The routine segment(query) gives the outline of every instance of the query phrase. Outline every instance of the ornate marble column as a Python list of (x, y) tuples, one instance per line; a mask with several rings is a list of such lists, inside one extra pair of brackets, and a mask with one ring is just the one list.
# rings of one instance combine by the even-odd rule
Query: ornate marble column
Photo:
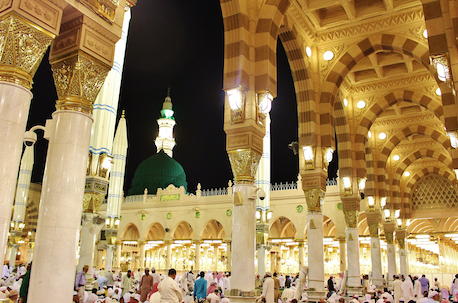
[(106, 250), (105, 268), (107, 270), (112, 270), (113, 268), (113, 253), (114, 245), (110, 244), (108, 244)]
[(399, 244), (399, 248), (400, 266), (400, 274), (406, 276), (407, 276), (409, 271), (408, 272), (407, 253), (405, 243), (406, 238), (408, 234), (406, 230), (397, 230), (396, 233), (396, 237)]
[(172, 250), (171, 245), (171, 241), (169, 240), (163, 242), (166, 244), (166, 268), (167, 270), (170, 269), (171, 263)]
[(195, 253), (195, 269), (199, 272), (202, 270), (201, 265), (201, 241), (199, 240), (194, 240), (195, 246), (196, 244)]
[(261, 156), (261, 151), (256, 151), (250, 148), (228, 151), (228, 153), (234, 177), (233, 196), (232, 237), (232, 256), (233, 260), (232, 267), (231, 289), (229, 297), (231, 301), (239, 302), (239, 300), (245, 301), (247, 297), (254, 300), (255, 294), (255, 265), (254, 261), (256, 245), (256, 232), (255, 205), (258, 189), (254, 187), (255, 175)]
[(214, 259), (213, 270), (216, 272), (218, 272), (218, 267), (219, 251), (219, 244), (215, 244), (213, 245), (214, 253)]
[(307, 232), (308, 254), (309, 277), (308, 278), (308, 287), (313, 289), (321, 294), (315, 294), (314, 297), (320, 296), (323, 291), (324, 294), (324, 250), (323, 239), (324, 235), (323, 228), (323, 222), (322, 205), (325, 193), (320, 187), (315, 189), (305, 189), (304, 192), (308, 208), (307, 219)]
[(265, 244), (257, 244), (258, 248), (257, 249), (257, 259), (258, 269), (257, 273), (262, 277), (266, 276), (265, 275), (266, 269), (266, 248)]
[[(93, 120), (91, 116), (92, 105), (112, 64), (114, 44), (120, 37), (98, 24), (92, 19), (74, 10), (73, 19), (62, 25), (60, 36), (55, 40), (51, 49), (50, 59), (57, 92), (56, 110), (47, 124), (50, 128), (49, 133), (45, 134), (49, 139), (46, 168), (42, 186), (41, 201), (37, 227), (35, 256), (29, 290), (29, 303), (38, 303), (52, 291), (54, 302), (69, 302), (73, 294), (77, 246), (82, 213), (86, 174), (88, 167), (88, 154), (91, 129)], [(74, 37), (72, 48), (63, 48), (69, 37)], [(98, 31), (93, 31), (91, 35), (77, 34), (88, 30), (96, 26)], [(106, 44), (102, 46), (98, 45), (101, 38)], [(122, 15), (115, 22), (122, 22)], [(49, 239), (49, 235), (55, 235), (54, 239)], [(115, 24), (112, 29), (116, 28), (120, 24)], [(94, 39), (88, 44), (87, 39)], [(102, 39), (102, 32), (106, 35)], [(91, 48), (91, 44), (98, 47)]]
[(301, 238), (302, 239), (296, 239), (296, 242), (298, 242), (298, 262), (299, 264), (297, 272), (301, 272), (300, 271), (303, 265), (304, 266), (305, 266), (304, 251), (304, 247), (305, 239)]
[(346, 245), (346, 238), (344, 237), (338, 237), (339, 245), (339, 252), (340, 266), (339, 268), (341, 273), (344, 273), (347, 269), (347, 263), (346, 250), (347, 252)]
[(18, 249), (20, 245), (18, 244), (12, 244), (11, 247), (10, 253), (9, 266), (11, 267), (15, 267), (16, 265), (16, 256), (17, 258)]
[(344, 212), (346, 224), (347, 256), (348, 277), (347, 281), (347, 285), (350, 293), (356, 292), (360, 292), (361, 284), (360, 269), (359, 256), (360, 258), (359, 247), (359, 232), (357, 226), (359, 211), (355, 209), (346, 210), (344, 205)]
[[(4, 254), (7, 248), (7, 241), (15, 192), (24, 134), (27, 121), (32, 94), (30, 91), (33, 81), (32, 79), (48, 47), (59, 30), (63, 8), (56, 6), (40, 6), (41, 18), (34, 9), (25, 11), (21, 1), (14, 1), (8, 5), (8, 9), (1, 10), (0, 22), (2, 26), (1, 37), (3, 42), (0, 47), (0, 102), (0, 152), (0, 179), (2, 183), (0, 190), (0, 241), (0, 264), (4, 264)], [(44, 15), (52, 15), (51, 21), (42, 17)]]
[(92, 272), (94, 258), (94, 254), (96, 247), (96, 241), (99, 233), (104, 225), (105, 220), (96, 214), (87, 213), (82, 216), (81, 240), (80, 251), (80, 256), (77, 268), (77, 271), (81, 271), (84, 265), (88, 265), (90, 270), (86, 274), (86, 280), (89, 285), (93, 280), (92, 276)]
[(140, 248), (140, 260), (139, 268), (142, 270), (140, 271), (144, 271), (145, 265), (145, 246), (146, 242), (142, 240), (138, 240), (138, 244)]
[(372, 275), (372, 284), (377, 286), (379, 288), (383, 287), (383, 283), (381, 259), (381, 251), (379, 233), (380, 215), (376, 216), (370, 216), (368, 215), (367, 219), (370, 231), (370, 235), (371, 237), (370, 241), (371, 253)]
[(123, 241), (117, 241), (116, 244), (116, 258), (114, 267), (116, 268), (120, 268), (121, 264), (120, 262), (121, 262), (122, 243), (122, 242)]
[(393, 234), (394, 228), (394, 224), (388, 225), (390, 224), (385, 224), (384, 227), (385, 234), (387, 245), (387, 255), (388, 271), (387, 276), (388, 274), (388, 284), (391, 288), (393, 280), (393, 277), (396, 273), (396, 248), (394, 242)]
[(226, 250), (227, 260), (226, 271), (231, 271), (232, 265), (232, 249), (231, 240), (228, 240), (226, 241), (227, 245), (227, 252)]

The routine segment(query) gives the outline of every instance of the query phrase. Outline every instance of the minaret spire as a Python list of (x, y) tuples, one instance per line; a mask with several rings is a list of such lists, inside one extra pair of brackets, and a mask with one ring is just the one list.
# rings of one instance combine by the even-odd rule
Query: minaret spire
[(157, 148), (157, 152), (161, 152), (159, 151), (162, 150), (171, 157), (173, 156), (173, 149), (176, 144), (173, 135), (173, 129), (176, 123), (173, 116), (174, 112), (172, 109), (172, 104), (170, 94), (170, 85), (167, 90), (167, 95), (164, 102), (161, 112), (161, 118), (158, 119), (157, 122), (159, 126), (159, 133), (155, 141), (155, 144)]

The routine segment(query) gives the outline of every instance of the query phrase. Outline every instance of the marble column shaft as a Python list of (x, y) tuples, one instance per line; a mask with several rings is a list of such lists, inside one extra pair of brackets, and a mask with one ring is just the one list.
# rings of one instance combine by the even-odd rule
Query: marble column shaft
[(121, 262), (122, 245), (122, 242), (116, 242), (116, 258), (114, 267), (116, 268), (120, 268), (121, 264), (120, 262)]
[(300, 272), (302, 266), (305, 266), (304, 251), (304, 240), (300, 240), (299, 242), (298, 253), (298, 262), (299, 266), (297, 271)]
[(195, 254), (195, 268), (199, 273), (201, 270), (201, 246), (200, 241), (197, 241), (195, 245), (196, 245)]
[(145, 242), (139, 242), (140, 250), (140, 264), (139, 266), (142, 271), (144, 270), (145, 266)]
[(171, 258), (172, 252), (171, 243), (169, 242), (167, 243), (166, 256), (167, 256), (166, 261), (166, 269), (170, 269), (171, 263)]
[(105, 269), (108, 270), (112, 270), (113, 268), (113, 251), (114, 245), (107, 245), (106, 254), (105, 265)]
[(88, 265), (90, 270), (87, 275), (89, 276), (91, 275), (90, 271), (92, 270), (93, 266), (94, 254), (96, 247), (96, 241), (99, 234), (103, 226), (103, 222), (100, 224), (94, 224), (93, 219), (98, 215), (90, 213), (88, 213), (83, 215), (82, 225), (81, 232), (81, 238), (80, 255), (78, 264), (77, 269), (78, 272), (83, 269), (84, 265)]
[(346, 250), (347, 252), (346, 245), (346, 239), (344, 238), (339, 238), (339, 252), (340, 266), (339, 268), (341, 273), (344, 273), (347, 269), (347, 259)]
[(231, 288), (243, 291), (253, 291), (255, 288), (255, 279), (253, 278), (255, 274), (255, 265), (254, 261), (256, 245), (256, 239), (255, 200), (250, 198), (254, 190), (254, 186), (247, 184), (235, 184), (233, 188), (234, 194), (240, 193), (243, 203), (239, 205), (233, 204), (232, 229), (232, 269)]
[(380, 238), (378, 237), (371, 237), (370, 242), (371, 248), (371, 252), (372, 274), (372, 284), (377, 286), (378, 287), (383, 287), (382, 267), (381, 260), (381, 255)]
[(21, 86), (14, 84), (0, 81), (0, 143), (2, 147), (0, 150), (0, 180), (2, 180), (2, 185), (0, 188), (0, 209), (3, 209), (0, 213), (0, 264), (4, 264), (4, 256), (7, 248), (8, 234), (10, 226), (11, 215), (14, 198), (23, 143), (23, 138), (26, 126), (32, 93), (27, 89)]
[(231, 271), (232, 265), (232, 248), (231, 241), (228, 241), (227, 244), (227, 253), (226, 251), (227, 257), (227, 262), (226, 269), (227, 271)]
[(73, 295), (73, 287), (76, 269), (75, 265), (81, 220), (82, 207), (88, 159), (89, 142), (93, 118), (84, 113), (75, 111), (63, 110), (54, 112), (52, 122), (54, 126), (50, 132), (45, 174), (44, 173), (37, 227), (34, 262), (29, 289), (29, 303), (37, 303), (53, 292), (53, 302), (67, 302)]
[(400, 274), (406, 276), (408, 275), (407, 256), (407, 250), (403, 248), (401, 248), (400, 250), (399, 248), (400, 266)]
[(357, 228), (351, 228), (347, 227), (346, 231), (347, 247), (347, 258), (348, 274), (347, 285), (350, 287), (361, 287), (360, 267), (359, 256), (360, 258), (359, 249), (359, 232)]
[(27, 263), (30, 264), (28, 263), (32, 262), (33, 258), (33, 251), (34, 253), (33, 249), (29, 248), (27, 250)]
[(217, 272), (218, 272), (218, 266), (219, 252), (219, 248), (218, 250), (219, 245), (214, 245), (214, 271)]
[(324, 250), (323, 239), (324, 235), (323, 226), (323, 217), (322, 213), (315, 213), (309, 212), (307, 216), (308, 258), (309, 275), (308, 279), (309, 283), (308, 287), (313, 288), (317, 291), (322, 291), (324, 288)]
[(257, 251), (258, 255), (258, 259), (257, 257), (258, 263), (258, 274), (262, 277), (266, 276), (265, 275), (266, 269), (266, 248), (264, 244), (259, 244)]
[(16, 265), (16, 258), (18, 251), (19, 244), (13, 244), (11, 247), (10, 254), (9, 264), (10, 268), (11, 266), (15, 267)]

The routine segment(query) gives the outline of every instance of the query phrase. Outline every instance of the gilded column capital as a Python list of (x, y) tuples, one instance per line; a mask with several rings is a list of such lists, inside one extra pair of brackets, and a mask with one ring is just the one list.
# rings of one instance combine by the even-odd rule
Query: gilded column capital
[(347, 228), (357, 228), (358, 218), (359, 214), (359, 210), (343, 210), (345, 218), (345, 221)]
[(12, 12), (0, 17), (0, 37), (2, 37), (0, 44), (0, 81), (10, 82), (21, 86), (27, 89), (31, 89), (33, 81), (33, 77), (48, 47), (51, 43), (55, 36), (53, 34)]
[(261, 157), (260, 153), (251, 148), (242, 149), (232, 150), (228, 151), (229, 158), (234, 177), (234, 184), (245, 184), (254, 185), (255, 177)]
[(405, 230), (400, 230), (396, 231), (396, 238), (399, 244), (400, 249), (404, 249), (406, 248), (405, 243), (406, 237), (408, 236), (408, 232)]
[(164, 244), (168, 245), (167, 246), (172, 244), (172, 240), (164, 240), (164, 242), (163, 240)]
[(59, 99), (56, 102), (56, 110), (69, 110), (81, 112), (88, 114), (92, 114), (92, 105), (100, 90), (111, 67), (108, 65), (83, 52), (79, 51), (66, 57), (57, 59), (51, 62), (52, 70), (57, 93)]
[(346, 243), (346, 237), (344, 236), (339, 236), (341, 237), (336, 237), (336, 240), (340, 241), (338, 242), (341, 243)]
[(83, 213), (98, 213), (99, 210), (104, 200), (105, 196), (105, 194), (101, 193), (96, 193), (92, 192), (90, 193), (85, 193), (83, 199)]
[(304, 193), (309, 213), (321, 213), (325, 195), (325, 191), (320, 188), (316, 188), (312, 189), (304, 189)]
[(369, 229), (371, 238), (378, 238), (379, 236), (379, 223), (377, 222), (368, 222)]
[(394, 233), (392, 232), (387, 232), (385, 229), (385, 235), (387, 244), (394, 244)]

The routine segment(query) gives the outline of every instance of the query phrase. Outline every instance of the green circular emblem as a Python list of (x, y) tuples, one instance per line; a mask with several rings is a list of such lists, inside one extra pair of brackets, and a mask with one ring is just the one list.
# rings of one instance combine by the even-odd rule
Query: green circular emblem
[(338, 210), (342, 210), (343, 208), (343, 206), (341, 202), (340, 202), (336, 205), (336, 209)]
[(197, 211), (196, 213), (195, 211), (195, 218), (197, 218), (197, 219), (201, 217), (201, 212)]
[(231, 217), (232, 215), (232, 210), (231, 209), (227, 209), (226, 212), (226, 216)]
[(169, 221), (172, 217), (172, 213), (170, 211), (169, 213), (167, 213), (166, 217)]
[(145, 220), (146, 219), (146, 215), (144, 214), (141, 215), (141, 220)]
[(303, 206), (301, 205), (297, 205), (296, 207), (296, 211), (299, 213), (301, 213), (303, 210)]
[(122, 215), (121, 216), (120, 214), (119, 219), (122, 220)]

